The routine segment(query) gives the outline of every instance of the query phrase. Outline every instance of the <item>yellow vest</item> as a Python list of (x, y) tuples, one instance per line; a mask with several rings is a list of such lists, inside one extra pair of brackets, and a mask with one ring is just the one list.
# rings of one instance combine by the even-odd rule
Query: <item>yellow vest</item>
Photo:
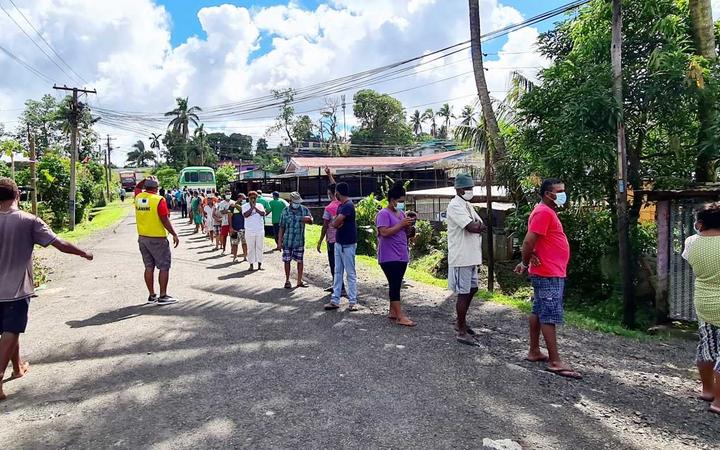
[(158, 214), (158, 205), (163, 198), (159, 195), (146, 192), (142, 192), (135, 197), (135, 206), (137, 230), (140, 236), (151, 237), (161, 237), (165, 238), (167, 234), (166, 230)]

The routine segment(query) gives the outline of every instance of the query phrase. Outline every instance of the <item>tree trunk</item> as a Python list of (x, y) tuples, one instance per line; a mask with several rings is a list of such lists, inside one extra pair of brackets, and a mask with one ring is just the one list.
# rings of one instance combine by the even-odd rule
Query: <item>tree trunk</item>
[[(700, 123), (700, 128), (698, 132), (697, 145), (699, 154), (696, 163), (696, 182), (711, 182), (716, 180), (716, 173), (715, 164), (720, 155), (717, 140), (712, 131), (712, 127), (716, 121), (716, 114), (714, 109), (715, 99), (710, 89), (701, 87), (699, 94), (698, 103), (698, 119)], [(693, 39), (695, 46), (695, 53), (711, 62), (717, 59), (716, 45), (714, 33), (714, 27), (712, 15), (711, 0), (689, 0)]]
[(492, 150), (494, 150), (494, 158), (491, 158), (491, 164), (495, 160), (503, 158), (506, 153), (506, 149), (504, 141), (501, 136), (497, 120), (494, 112), (492, 108), (492, 103), (486, 81), (483, 60), (481, 38), (481, 29), (478, 0), (469, 0), (469, 5), (471, 36), (471, 50), (475, 80), (481, 105), (483, 115), (487, 124), (487, 130), (492, 142)]

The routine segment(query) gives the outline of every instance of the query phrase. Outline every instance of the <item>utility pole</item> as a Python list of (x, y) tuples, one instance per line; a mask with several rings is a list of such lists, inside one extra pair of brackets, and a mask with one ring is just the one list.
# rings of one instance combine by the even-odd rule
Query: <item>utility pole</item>
[(61, 87), (54, 84), (53, 89), (67, 91), (72, 91), (72, 101), (70, 114), (71, 134), (71, 147), (70, 152), (71, 156), (70, 173), (69, 214), (69, 228), (71, 231), (75, 229), (76, 191), (76, 164), (78, 156), (78, 126), (83, 107), (78, 102), (78, 93), (90, 93), (97, 94), (96, 90), (89, 90), (77, 88), (70, 88), (65, 85)]
[[(105, 159), (105, 167), (106, 187), (106, 203), (109, 203), (111, 201), (109, 183), (109, 149), (106, 151), (104, 155)], [(102, 152), (102, 144), (98, 143), (99, 151), (101, 154)]]
[(616, 198), (618, 218), (617, 222), (619, 243), (619, 263), (621, 275), (623, 302), (624, 307), (623, 320), (625, 326), (631, 328), (635, 326), (635, 303), (634, 298), (631, 254), (629, 238), (629, 227), (627, 189), (627, 160), (623, 106), (622, 49), (622, 29), (623, 25), (622, 6), (622, 0), (612, 0), (613, 13), (611, 53), (613, 76), (613, 89), (617, 112), (616, 122), (617, 130), (617, 185)]
[(346, 98), (345, 94), (342, 94), (341, 97), (342, 102), (343, 118), (344, 142), (347, 143), (347, 138), (346, 117)]
[(28, 123), (27, 128), (27, 135), (29, 146), (30, 169), (31, 177), (30, 181), (31, 187), (31, 195), (32, 213), (37, 216), (37, 169), (36, 154), (34, 138), (30, 132), (30, 127)]

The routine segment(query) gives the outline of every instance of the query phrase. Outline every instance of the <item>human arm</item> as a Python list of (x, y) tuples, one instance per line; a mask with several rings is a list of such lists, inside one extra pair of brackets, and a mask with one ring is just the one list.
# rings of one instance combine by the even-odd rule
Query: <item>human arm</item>
[(487, 228), (482, 221), (478, 220), (474, 221), (467, 224), (464, 229), (469, 232), (472, 233), (480, 234), (484, 232)]
[(405, 217), (393, 226), (390, 226), (390, 220), (389, 213), (385, 208), (378, 213), (376, 220), (376, 225), (379, 235), (383, 237), (389, 237), (395, 235), (400, 231), (412, 225), (413, 221), (412, 219)]
[(516, 266), (515, 271), (516, 273), (521, 274), (528, 269), (531, 263), (534, 265), (539, 265), (540, 261), (534, 253), (535, 246), (539, 235), (532, 231), (528, 231), (524, 239), (521, 252), (522, 254), (522, 261)]
[(90, 253), (85, 251), (73, 244), (67, 241), (58, 238), (50, 244), (58, 250), (64, 253), (80, 256), (88, 260), (93, 260), (94, 256)]
[(169, 217), (170, 213), (166, 201), (163, 199), (159, 202), (157, 211), (160, 219), (162, 223), (165, 228), (173, 237), (174, 248), (179, 245), (179, 240), (178, 236), (173, 227)]
[(254, 206), (255, 211), (261, 216), (266, 216), (267, 214), (266, 210), (262, 204), (260, 204), (256, 203)]
[(331, 223), (331, 226), (336, 229), (341, 228), (345, 220), (346, 216), (343, 214), (338, 214), (333, 220)]
[(332, 174), (332, 173), (328, 166), (325, 167), (325, 172), (328, 177), (328, 180), (330, 184), (336, 184), (334, 177)]
[(312, 224), (313, 222), (313, 218), (309, 210), (310, 209), (304, 208), (303, 212), (304, 212), (305, 215), (302, 218), (302, 222), (306, 224)]
[(317, 244), (317, 251), (321, 253), (321, 245), (324, 240), (326, 236), (326, 234), (330, 221), (330, 220), (324, 218), (323, 223), (321, 230), (320, 237)]

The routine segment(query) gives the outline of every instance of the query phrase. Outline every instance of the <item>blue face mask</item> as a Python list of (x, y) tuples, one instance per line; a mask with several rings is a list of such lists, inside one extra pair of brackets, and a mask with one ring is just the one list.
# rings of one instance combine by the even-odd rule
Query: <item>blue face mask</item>
[(556, 194), (556, 197), (554, 201), (557, 206), (559, 207), (564, 206), (567, 201), (567, 195), (565, 192), (561, 192)]
[(405, 203), (403, 202), (398, 202), (396, 205), (396, 209), (400, 211), (404, 211), (405, 209)]

